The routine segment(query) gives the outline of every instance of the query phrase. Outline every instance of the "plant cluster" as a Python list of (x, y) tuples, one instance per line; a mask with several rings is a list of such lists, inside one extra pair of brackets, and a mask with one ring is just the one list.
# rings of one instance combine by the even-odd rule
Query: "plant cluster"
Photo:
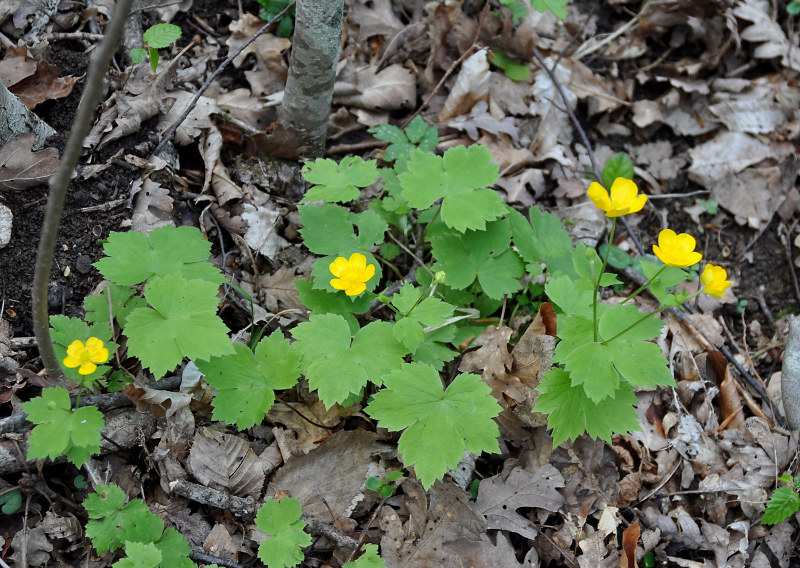
[(159, 23), (147, 29), (143, 34), (142, 39), (144, 47), (131, 49), (130, 54), (131, 60), (136, 64), (141, 63), (145, 58), (149, 58), (152, 71), (156, 74), (160, 55), (158, 50), (168, 47), (173, 44), (181, 37), (182, 31), (180, 27), (176, 25), (167, 23)]
[[(158, 379), (188, 359), (195, 362), (215, 392), (212, 418), (245, 429), (261, 422), (275, 401), (275, 391), (293, 388), (302, 377), (326, 406), (360, 404), (377, 425), (399, 435), (398, 448), (402, 461), (427, 489), (468, 453), (497, 452), (499, 431), (494, 419), (502, 409), (479, 375), (463, 373), (444, 383), (440, 371), (459, 353), (456, 347), (483, 330), (471, 318), (493, 318), (503, 303), (534, 305), (547, 300), (556, 306), (559, 340), (551, 369), (544, 374), (534, 410), (547, 414), (555, 445), (585, 433), (605, 439), (637, 428), (635, 388), (674, 384), (666, 360), (653, 340), (664, 325), (652, 315), (694, 297), (674, 287), (698, 274), (687, 270), (701, 259), (692, 236), (663, 230), (653, 250), (657, 260), (637, 259), (634, 264), (650, 279), (647, 284), (613, 307), (599, 301), (600, 287), (621, 285), (617, 276), (606, 272), (618, 216), (639, 212), (647, 201), (632, 181), (633, 167), (626, 155), (616, 155), (604, 168), (602, 182), (591, 183), (587, 195), (613, 222), (603, 256), (582, 244), (574, 245), (557, 217), (532, 206), (527, 217), (506, 205), (492, 188), (499, 171), (484, 146), (456, 147), (436, 156), (437, 132), (418, 117), (403, 131), (390, 125), (372, 129), (373, 135), (390, 143), (383, 156), (384, 166), (355, 157), (306, 163), (302, 174), (312, 184), (299, 207), (304, 245), (317, 256), (309, 281), (296, 280), (299, 298), (310, 311), (308, 320), (292, 328), (290, 341), (280, 329), (265, 337), (253, 333), (250, 346), (233, 342), (217, 312), (219, 287), (227, 280), (209, 261), (210, 245), (196, 228), (164, 226), (149, 233), (112, 233), (104, 243), (105, 256), (94, 265), (110, 283), (102, 292), (85, 299), (86, 321), (60, 316), (51, 318), (54, 347), (66, 374), (78, 383), (80, 391), (104, 386), (113, 390), (126, 380), (126, 371), (106, 363), (122, 350)], [(102, 415), (97, 408), (72, 403), (65, 388), (50, 388), (23, 406), (35, 425), (29, 441), (29, 458), (65, 456), (78, 467), (99, 450)], [(132, 566), (158, 566), (168, 558), (159, 543), (174, 540), (174, 533), (152, 520), (130, 524), (142, 533), (105, 536), (104, 529), (127, 515), (145, 515), (144, 504), (124, 503), (117, 491), (106, 487), (86, 503), (93, 525), (87, 532), (100, 552), (124, 547)], [(309, 544), (296, 500), (268, 501), (255, 521), (262, 531), (272, 536), (258, 551), (269, 566), (292, 566), (302, 559), (302, 548)], [(701, 274), (701, 291), (720, 296), (730, 284), (723, 268), (708, 264)], [(647, 314), (628, 302), (648, 286), (661, 305)], [(352, 566), (376, 566), (372, 548)], [(391, 480), (370, 482), (383, 495), (391, 495)], [(385, 319), (358, 318), (372, 309)], [(183, 565), (190, 560), (182, 557), (164, 565)]]

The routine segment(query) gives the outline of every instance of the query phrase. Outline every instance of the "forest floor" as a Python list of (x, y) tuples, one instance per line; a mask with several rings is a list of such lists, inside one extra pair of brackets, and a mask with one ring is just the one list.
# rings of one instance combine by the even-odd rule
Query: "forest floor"
[[(412, 475), (401, 479), (388, 500), (363, 486), (369, 472), (401, 469), (395, 442), (352, 411), (330, 410), (301, 388), (288, 392), (260, 425), (235, 435), (211, 418), (207, 386), (136, 399), (144, 416), (130, 443), (111, 445), (84, 467), (24, 461), (26, 429), (3, 432), (0, 487), (23, 490), (23, 507), (0, 517), (0, 560), (14, 566), (111, 566), (114, 553), (98, 555), (82, 533), (87, 517), (80, 504), (97, 484), (112, 481), (181, 532), (192, 547), (235, 566), (259, 565), (255, 553), (262, 538), (249, 518), (202, 503), (202, 486), (259, 501), (280, 491), (298, 497), (310, 521), (335, 529), (306, 548), (303, 566), (341, 566), (353, 552), (336, 535), (379, 544), (387, 566), (627, 566), (623, 534), (635, 529), (637, 565), (703, 567), (800, 565), (800, 515), (770, 527), (759, 522), (780, 474), (799, 474), (797, 434), (784, 423), (779, 379), (789, 316), (800, 308), (796, 268), (800, 244), (797, 144), (800, 140), (800, 24), (779, 0), (572, 0), (565, 20), (527, 8), (516, 22), (500, 3), (346, 0), (341, 56), (331, 111), (327, 157), (380, 158), (384, 145), (366, 131), (379, 124), (405, 125), (416, 111), (439, 131), (439, 152), (456, 145), (485, 144), (501, 169), (496, 191), (523, 213), (534, 204), (563, 218), (576, 237), (595, 244), (609, 226), (587, 199), (589, 156), (550, 78), (531, 56), (534, 49), (552, 66), (601, 164), (618, 151), (632, 156), (639, 188), (651, 197), (643, 213), (629, 217), (634, 235), (619, 232), (614, 244), (635, 255), (637, 238), (647, 251), (666, 226), (695, 235), (704, 257), (726, 268), (734, 287), (722, 298), (704, 297), (693, 305), (693, 331), (671, 316), (659, 341), (679, 386), (637, 393), (642, 430), (605, 442), (584, 436), (554, 449), (546, 427), (523, 422), (510, 410), (501, 414), (501, 454), (479, 456), (473, 473), (483, 494), (477, 503), (449, 476), (426, 493)], [(212, 259), (234, 282), (251, 291), (266, 315), (289, 311), (277, 320), (285, 331), (306, 319), (293, 280), (309, 278), (313, 256), (302, 244), (296, 205), (308, 185), (300, 174), (301, 163), (257, 158), (259, 134), (272, 128), (286, 78), (291, 40), (264, 34), (220, 75), (176, 135), (172, 165), (147, 163), (149, 154), (207, 77), (263, 24), (254, 0), (185, 0), (160, 7), (144, 0), (143, 26), (170, 21), (184, 30), (176, 46), (162, 52), (161, 72), (185, 46), (166, 81), (156, 82), (146, 61), (132, 69), (122, 50), (117, 54), (67, 200), (56, 249), (48, 300), (51, 314), (83, 317), (83, 301), (104, 279), (92, 265), (103, 256), (102, 242), (112, 231), (148, 231), (167, 224), (198, 226), (212, 244)], [(62, 152), (84, 87), (94, 37), (73, 32), (101, 32), (115, 2), (63, 3), (36, 35), (29, 35), (39, 1), (7, 0), (0, 7), (0, 79), (57, 132), (44, 145)], [(0, 204), (13, 214), (10, 242), (0, 250), (0, 420), (23, 412), (20, 405), (49, 385), (33, 340), (30, 286), (51, 171), (39, 171), (33, 183), (22, 179), (21, 167), (0, 163)], [(500, 341), (494, 324), (477, 338), (485, 362), (513, 374), (515, 346), (535, 315), (519, 311)], [(199, 475), (200, 469), (227, 471), (246, 456), (257, 465), (255, 490)], [(251, 314), (226, 295), (219, 312), (234, 333), (247, 327)], [(517, 81), (488, 61), (485, 47), (516, 62)], [(718, 350), (724, 346), (768, 396), (755, 392)], [(179, 475), (159, 467), (159, 456), (172, 453)], [(171, 491), (175, 478), (198, 484), (182, 495)], [(134, 120), (116, 120), (132, 102), (142, 110)], [(712, 348), (696, 337), (697, 328), (711, 340)], [(167, 113), (159, 104), (175, 99)]]

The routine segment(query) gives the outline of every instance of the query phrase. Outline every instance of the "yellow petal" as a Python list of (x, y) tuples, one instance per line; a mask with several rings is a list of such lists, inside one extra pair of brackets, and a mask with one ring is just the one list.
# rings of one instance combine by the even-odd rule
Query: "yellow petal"
[(354, 296), (360, 294), (366, 290), (366, 285), (362, 282), (360, 283), (352, 283), (354, 284), (345, 290), (345, 291), (348, 296)]
[(595, 205), (597, 207), (603, 211), (609, 211), (611, 208), (611, 200), (608, 193), (604, 187), (597, 182), (592, 182), (587, 191), (589, 197)]
[(638, 186), (631, 180), (623, 178), (616, 178), (614, 181), (610, 190), (611, 202), (617, 204), (626, 205), (635, 198), (638, 192)]
[(88, 375), (94, 373), (97, 368), (96, 364), (89, 362), (85, 362), (79, 367), (78, 373), (82, 375)]
[(363, 270), (367, 265), (366, 258), (363, 254), (357, 253), (353, 253), (350, 257), (349, 262), (349, 266), (351, 270)]
[(340, 279), (336, 278), (338, 279), (333, 279), (330, 281), (330, 285), (335, 289), (340, 290), (345, 290), (347, 287), (347, 283), (342, 279)]
[(629, 213), (635, 213), (643, 209), (647, 201), (647, 196), (644, 194), (640, 194), (632, 200), (629, 206)]
[(329, 268), (332, 274), (337, 277), (340, 277), (345, 270), (347, 269), (348, 265), (348, 261), (343, 257), (338, 257), (330, 264)]

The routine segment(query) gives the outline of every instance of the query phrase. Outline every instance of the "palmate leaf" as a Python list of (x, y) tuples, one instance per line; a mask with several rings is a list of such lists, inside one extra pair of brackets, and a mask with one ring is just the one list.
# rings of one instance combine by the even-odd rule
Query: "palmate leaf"
[(145, 288), (145, 298), (151, 307), (134, 309), (128, 316), (125, 332), (128, 338), (128, 353), (136, 357), (158, 378), (175, 368), (184, 358), (207, 360), (211, 357), (235, 353), (228, 335), (228, 329), (217, 315), (217, 283), (201, 280), (187, 280), (180, 274), (172, 274), (164, 277), (152, 278)]
[(280, 568), (297, 566), (304, 558), (302, 548), (310, 545), (312, 541), (311, 536), (304, 532), (306, 523), (300, 520), (302, 509), (297, 499), (293, 498), (284, 498), (280, 502), (269, 498), (258, 512), (255, 521), (257, 528), (271, 537), (260, 544), (258, 551), (258, 557), (270, 568)]
[(92, 540), (92, 544), (100, 554), (121, 548), (127, 541), (150, 543), (158, 541), (162, 536), (164, 525), (163, 521), (151, 511), (143, 501), (136, 499), (124, 505), (125, 495), (121, 488), (116, 485), (97, 485), (97, 492), (89, 495), (83, 504), (90, 518), (86, 526), (86, 535)]
[[(136, 295), (135, 290), (127, 286), (111, 284), (99, 293), (87, 296), (84, 300), (85, 320), (110, 330), (109, 318), (111, 314), (119, 322), (121, 327), (125, 327), (127, 315), (135, 308), (146, 306), (146, 301), (140, 296)], [(107, 300), (110, 295), (111, 301)]]
[(64, 454), (70, 462), (79, 467), (100, 451), (101, 431), (104, 426), (103, 414), (95, 407), (88, 406), (72, 410), (67, 390), (63, 387), (45, 388), (42, 395), (22, 404), (22, 408), (28, 415), (28, 420), (35, 424), (28, 441), (28, 459), (56, 458)]
[(378, 547), (374, 544), (365, 544), (362, 548), (365, 553), (356, 560), (344, 564), (342, 568), (385, 568), (385, 562), (378, 554)]
[(493, 419), (502, 409), (494, 398), (490, 396), (491, 389), (475, 374), (460, 374), (444, 391), (438, 372), (427, 364), (411, 363), (384, 376), (385, 388), (376, 393), (366, 411), (371, 417), (379, 421), (379, 426), (394, 431), (403, 431), (398, 446), (405, 467), (414, 466), (418, 478), (426, 490), (443, 477), (448, 467), (455, 468), (466, 450), (472, 453), (490, 452), (495, 453), (499, 451), (498, 441), (499, 429)]
[(432, 243), (433, 254), (437, 262), (434, 270), (445, 270), (447, 286), (457, 289), (465, 289), (477, 278), (483, 290), (492, 299), (502, 299), (504, 294), (511, 294), (521, 289), (519, 278), (524, 274), (524, 265), (518, 254), (510, 248), (511, 231), (509, 221), (505, 219), (489, 223), (484, 231), (467, 231), (462, 235), (447, 235), (434, 239)]
[(197, 366), (205, 375), (205, 380), (218, 391), (213, 400), (214, 409), (212, 418), (236, 425), (239, 429), (243, 430), (261, 422), (275, 400), (275, 390), (291, 388), (296, 384), (300, 374), (300, 355), (291, 350), (281, 331), (277, 330), (258, 344), (254, 353), (243, 344), (234, 344), (235, 354), (218, 357), (213, 357), (208, 361), (196, 361)]
[(310, 315), (309, 321), (300, 324), (291, 332), (296, 341), (293, 347), (302, 354), (302, 368), (311, 389), (318, 391), (320, 398), (327, 407), (342, 402), (351, 395), (360, 393), (369, 381), (379, 385), (384, 374), (400, 367), (408, 350), (394, 338), (391, 323), (379, 321), (370, 323), (356, 333), (351, 342), (351, 333), (347, 321), (341, 316), (333, 314)]
[(496, 182), (498, 175), (498, 166), (491, 163), (492, 157), (488, 149), (480, 144), (468, 147), (458, 146), (451, 148), (441, 157), (434, 154), (415, 151), (407, 166), (409, 170), (397, 176), (403, 188), (403, 196), (411, 206), (417, 209), (426, 209), (442, 198), (440, 218), (449, 227), (461, 232), (470, 229), (484, 230), (486, 222), (496, 219), (504, 214), (507, 208), (499, 194), (487, 188)]
[(611, 157), (606, 163), (601, 174), (603, 185), (607, 188), (611, 188), (614, 181), (618, 178), (633, 180), (634, 174), (634, 166), (630, 157), (625, 152), (620, 152)]
[(548, 427), (552, 429), (553, 442), (555, 447), (569, 438), (574, 440), (585, 432), (595, 438), (600, 438), (609, 442), (613, 433), (623, 434), (639, 429), (638, 418), (633, 405), (637, 403), (633, 387), (626, 383), (621, 383), (613, 398), (609, 396), (596, 404), (586, 394), (583, 388), (572, 386), (569, 374), (562, 369), (554, 368), (546, 372), (537, 389), (540, 393), (536, 400), (533, 411), (548, 414)]
[(152, 542), (148, 543), (134, 542), (129, 541), (125, 543), (124, 549), (127, 556), (119, 560), (112, 565), (112, 568), (157, 568), (162, 562), (162, 554)]
[(429, 297), (422, 299), (422, 290), (407, 283), (400, 291), (391, 298), (392, 303), (405, 317), (399, 316), (394, 326), (393, 331), (394, 336), (413, 353), (422, 342), (425, 336), (423, 326), (435, 327), (442, 324), (454, 314), (453, 306), (435, 297)]
[(137, 285), (155, 275), (163, 276), (174, 273), (181, 273), (187, 280), (200, 279), (221, 285), (226, 279), (209, 261), (211, 244), (204, 240), (201, 232), (197, 228), (185, 226), (180, 227), (167, 226), (152, 230), (149, 236), (135, 231), (122, 233), (112, 232), (103, 246), (106, 257), (93, 264), (108, 280), (123, 285)]
[(360, 188), (367, 187), (376, 181), (378, 177), (376, 159), (365, 162), (358, 156), (350, 156), (342, 159), (338, 164), (333, 160), (325, 158), (318, 158), (314, 163), (306, 163), (302, 169), (303, 178), (315, 185), (304, 194), (303, 201), (347, 202), (357, 199), (360, 195)]
[(532, 6), (538, 11), (542, 13), (549, 10), (551, 12), (558, 18), (564, 20), (567, 16), (566, 5), (570, 0), (531, 0)]

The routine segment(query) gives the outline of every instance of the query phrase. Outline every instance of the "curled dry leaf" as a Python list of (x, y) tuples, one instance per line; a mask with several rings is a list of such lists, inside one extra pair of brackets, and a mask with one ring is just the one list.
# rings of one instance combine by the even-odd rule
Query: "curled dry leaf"
[(45, 183), (56, 171), (59, 165), (59, 153), (55, 148), (47, 148), (33, 153), (34, 135), (30, 133), (24, 133), (0, 147), (0, 190), (5, 189), (15, 190), (28, 188)]
[(238, 496), (259, 498), (265, 478), (261, 462), (247, 441), (237, 436), (227, 434), (207, 428), (199, 428), (194, 437), (188, 463), (189, 472), (202, 484), (215, 489), (227, 491)]

